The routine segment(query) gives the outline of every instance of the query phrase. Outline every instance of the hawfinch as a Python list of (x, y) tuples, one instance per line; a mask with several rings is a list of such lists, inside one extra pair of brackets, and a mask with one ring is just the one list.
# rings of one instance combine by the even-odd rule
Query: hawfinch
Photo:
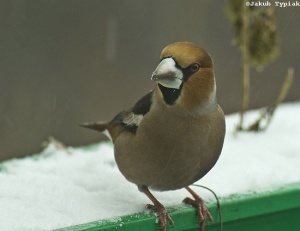
[(150, 78), (156, 83), (154, 89), (140, 99), (133, 107), (118, 114), (109, 122), (86, 123), (82, 126), (102, 132), (108, 131), (114, 144), (114, 151), (115, 159), (119, 169), (127, 180), (137, 185), (138, 189), (146, 195), (154, 204), (145, 206), (156, 212), (160, 222), (161, 231), (166, 230), (168, 220), (172, 227), (174, 223), (166, 211), (164, 206), (152, 195), (149, 189), (161, 191), (174, 190), (184, 188), (192, 195), (193, 199), (187, 198), (183, 201), (196, 207), (201, 225), (200, 230), (204, 230), (206, 220), (212, 221), (212, 217), (205, 206), (203, 201), (189, 186), (207, 174), (217, 161), (222, 149), (225, 132), (225, 122), (223, 112), (216, 99), (216, 83), (213, 68), (213, 63), (211, 58), (205, 50), (190, 42), (178, 42), (169, 45), (162, 50), (160, 57), (160, 62)]

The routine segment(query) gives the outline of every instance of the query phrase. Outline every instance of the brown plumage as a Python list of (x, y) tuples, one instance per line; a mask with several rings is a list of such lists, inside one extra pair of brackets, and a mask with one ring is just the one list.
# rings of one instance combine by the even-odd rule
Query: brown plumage
[(116, 163), (127, 180), (137, 185), (140, 191), (144, 192), (154, 204), (146, 206), (157, 212), (161, 223), (161, 230), (166, 230), (166, 219), (173, 225), (172, 220), (161, 203), (150, 193), (149, 189), (164, 191), (185, 188), (191, 193), (194, 199), (186, 198), (184, 201), (197, 207), (202, 231), (204, 228), (206, 219), (212, 219), (201, 198), (191, 190), (188, 186), (203, 177), (215, 164), (218, 159), (222, 149), (225, 131), (225, 123), (223, 111), (217, 103), (216, 96), (216, 85), (214, 76), (212, 60), (206, 51), (192, 43), (186, 42), (180, 42), (171, 44), (164, 48), (161, 54), (161, 61), (151, 77), (157, 83), (155, 89), (144, 96), (130, 110), (121, 112), (111, 122), (101, 122), (93, 124), (86, 124), (82, 126), (101, 131), (107, 130), (113, 139)]

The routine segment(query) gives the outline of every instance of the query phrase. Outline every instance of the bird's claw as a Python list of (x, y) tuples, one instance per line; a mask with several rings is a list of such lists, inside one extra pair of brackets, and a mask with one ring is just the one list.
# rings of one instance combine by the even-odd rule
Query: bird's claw
[(200, 230), (200, 231), (204, 231), (205, 227), (206, 220), (208, 220), (210, 222), (214, 221), (213, 220), (213, 218), (208, 210), (205, 205), (203, 200), (199, 197), (194, 198), (196, 199), (192, 199), (188, 197), (184, 199), (183, 202), (191, 205), (195, 207), (196, 207), (198, 216), (199, 216), (199, 222), (201, 223)]
[(166, 231), (167, 224), (167, 220), (168, 220), (172, 228), (174, 226), (174, 222), (167, 212), (165, 208), (162, 204), (154, 205), (148, 204), (147, 203), (146, 208), (151, 210), (157, 213), (158, 219), (159, 217), (160, 226), (160, 230), (162, 231)]

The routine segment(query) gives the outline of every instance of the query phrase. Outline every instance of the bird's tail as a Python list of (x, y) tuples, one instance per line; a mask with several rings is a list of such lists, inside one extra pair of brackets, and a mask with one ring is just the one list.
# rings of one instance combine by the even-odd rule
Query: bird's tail
[(88, 123), (80, 124), (80, 126), (101, 132), (105, 135), (113, 142), (114, 142), (119, 135), (124, 129), (122, 125), (120, 123), (116, 123), (101, 121), (93, 123)]
[(99, 121), (99, 122), (92, 123), (88, 123), (80, 124), (79, 126), (87, 128), (101, 132), (103, 132), (108, 129), (108, 127), (109, 123), (103, 121)]

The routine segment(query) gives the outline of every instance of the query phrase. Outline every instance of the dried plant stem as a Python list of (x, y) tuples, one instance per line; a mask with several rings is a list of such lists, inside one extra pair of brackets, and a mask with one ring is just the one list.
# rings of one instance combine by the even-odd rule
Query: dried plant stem
[[(279, 105), (285, 98), (289, 90), (293, 83), (294, 77), (294, 70), (293, 68), (289, 68), (286, 75), (284, 82), (277, 98), (273, 104), (266, 108), (265, 109), (261, 114), (259, 118), (251, 125), (245, 130), (252, 131), (262, 131), (266, 130), (270, 123), (273, 117), (273, 115), (275, 111)], [(265, 126), (261, 127), (261, 123), (265, 118), (266, 122)]]
[(275, 109), (285, 98), (289, 90), (292, 85), (294, 78), (294, 68), (288, 68), (287, 74), (286, 75), (285, 80), (282, 87), (279, 95), (276, 101), (275, 101), (274, 105)]
[(57, 149), (65, 151), (67, 154), (71, 154), (71, 152), (69, 151), (67, 146), (62, 142), (51, 136), (48, 139), (48, 141), (43, 142), (42, 146), (45, 147), (46, 147), (51, 144), (55, 145), (55, 146)]
[(248, 7), (246, 6), (246, 2), (245, 0), (243, 5), (242, 30), (242, 102), (240, 114), (240, 121), (237, 129), (239, 130), (243, 130), (244, 116), (249, 107), (250, 89), (250, 73), (249, 52), (249, 39), (248, 35), (249, 29), (249, 22)]

